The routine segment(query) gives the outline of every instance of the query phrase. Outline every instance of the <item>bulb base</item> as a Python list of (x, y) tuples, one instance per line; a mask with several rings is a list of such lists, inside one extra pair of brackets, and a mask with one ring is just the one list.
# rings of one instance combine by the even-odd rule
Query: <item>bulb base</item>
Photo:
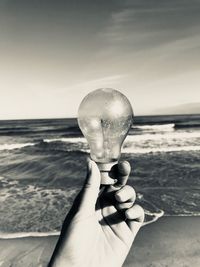
[(112, 178), (112, 172), (111, 170), (114, 165), (118, 163), (118, 161), (113, 161), (115, 162), (103, 163), (96, 162), (101, 174), (101, 185), (110, 185), (115, 183), (114, 178), (113, 176)]

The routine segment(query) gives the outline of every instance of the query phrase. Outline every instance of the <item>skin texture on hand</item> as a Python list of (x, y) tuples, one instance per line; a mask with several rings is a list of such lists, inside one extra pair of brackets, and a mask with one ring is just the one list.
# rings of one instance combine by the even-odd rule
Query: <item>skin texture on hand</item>
[(130, 172), (130, 166), (128, 162), (121, 162), (113, 167), (114, 178), (118, 180), (116, 184), (107, 186), (100, 188), (100, 181), (101, 179), (99, 170), (95, 162), (90, 160), (88, 163), (88, 171), (86, 180), (82, 189), (76, 198), (71, 209), (65, 219), (58, 242), (48, 267), (110, 267), (121, 267), (126, 258), (136, 235), (144, 220), (144, 211), (139, 205), (134, 204), (136, 196), (135, 190), (131, 186), (126, 185)]

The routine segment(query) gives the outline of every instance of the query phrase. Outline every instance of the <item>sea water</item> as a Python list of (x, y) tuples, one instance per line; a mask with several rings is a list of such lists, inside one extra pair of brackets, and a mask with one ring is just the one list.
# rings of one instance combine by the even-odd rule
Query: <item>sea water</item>
[[(0, 237), (5, 238), (31, 235), (37, 236), (58, 234), (62, 223), (72, 203), (75, 196), (80, 189), (86, 176), (86, 161), (89, 151), (88, 144), (78, 128), (77, 119), (44, 119), (42, 120), (28, 120), (0, 121), (0, 215)], [(133, 125), (124, 143), (122, 151), (122, 159), (128, 160), (132, 167), (129, 183), (137, 190), (137, 202), (145, 208), (146, 218), (147, 223), (152, 222), (161, 216), (200, 216), (200, 194), (200, 115), (185, 115), (183, 116), (156, 116), (136, 117)]]

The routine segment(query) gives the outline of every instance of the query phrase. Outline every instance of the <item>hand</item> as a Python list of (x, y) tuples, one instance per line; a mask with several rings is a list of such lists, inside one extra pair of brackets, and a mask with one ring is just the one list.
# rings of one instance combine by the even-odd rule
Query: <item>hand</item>
[(90, 160), (88, 164), (88, 174), (84, 186), (76, 198), (71, 209), (64, 222), (59, 240), (50, 262), (49, 267), (77, 267), (81, 266), (86, 267), (117, 267), (122, 266), (131, 247), (133, 241), (144, 220), (144, 210), (138, 205), (134, 204), (136, 196), (135, 190), (131, 186), (126, 185), (130, 172), (130, 166), (128, 162), (122, 162), (114, 166), (115, 174), (115, 178), (117, 178), (117, 184), (106, 186), (99, 191), (100, 185), (100, 172), (95, 162)]

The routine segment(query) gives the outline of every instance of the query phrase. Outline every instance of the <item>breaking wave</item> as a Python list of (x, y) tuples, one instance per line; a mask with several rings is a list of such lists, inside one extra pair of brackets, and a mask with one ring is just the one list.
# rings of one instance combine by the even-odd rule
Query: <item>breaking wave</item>
[[(139, 154), (153, 153), (162, 152), (190, 151), (199, 151), (200, 147), (198, 144), (198, 140), (196, 140), (200, 138), (200, 132), (169, 132), (164, 134), (160, 133), (155, 134), (149, 133), (144, 134), (140, 135), (128, 135), (124, 143), (124, 146), (122, 150), (123, 153), (132, 154), (138, 153)], [(36, 146), (42, 148), (45, 144), (48, 145), (49, 149), (53, 148), (57, 150), (61, 148), (61, 144), (63, 144), (62, 149), (67, 152), (80, 151), (88, 153), (89, 152), (89, 148), (87, 144), (87, 140), (83, 137), (61, 137), (59, 138), (43, 139), (37, 142), (33, 143), (29, 142), (25, 143), (1, 144), (0, 147), (0, 151), (5, 150), (10, 150), (21, 149), (27, 147), (31, 147)], [(59, 143), (60, 145), (55, 145)]]
[(148, 125), (132, 126), (132, 129), (150, 130), (157, 131), (155, 130), (159, 131), (174, 130), (175, 124), (173, 123), (169, 123), (171, 124), (162, 124)]
[(130, 154), (143, 154), (163, 152), (172, 152), (189, 151), (200, 151), (200, 146), (179, 146), (175, 147), (171, 147), (153, 148), (134, 148), (134, 151), (132, 147), (123, 148), (122, 151), (123, 153)]
[(3, 150), (11, 150), (18, 149), (28, 146), (33, 146), (36, 144), (32, 143), (16, 143), (12, 144), (0, 144), (0, 151)]
[(14, 239), (18, 238), (33, 237), (43, 237), (52, 236), (56, 236), (60, 235), (60, 232), (58, 231), (54, 231), (50, 232), (27, 232), (11, 233), (0, 233), (0, 239)]

